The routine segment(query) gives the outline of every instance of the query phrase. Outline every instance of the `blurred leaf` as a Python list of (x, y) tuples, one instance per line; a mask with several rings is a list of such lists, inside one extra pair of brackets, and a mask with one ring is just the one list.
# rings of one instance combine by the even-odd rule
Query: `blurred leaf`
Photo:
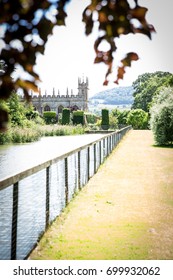
[[(44, 53), (46, 43), (50, 34), (51, 34), (55, 25), (65, 25), (65, 20), (67, 16), (65, 6), (71, 0), (56, 0), (52, 2), (47, 0), (38, 1), (10, 0), (0, 1), (0, 24), (5, 25), (4, 38), (2, 38), (6, 48), (1, 51), (1, 58), (7, 65), (7, 69), (4, 75), (1, 70), (0, 98), (4, 99), (9, 97), (12, 91), (17, 89), (21, 86), (27, 99), (29, 89), (38, 91), (36, 83), (39, 79), (38, 75), (34, 72), (33, 68), (36, 62), (36, 55), (38, 52), (42, 54)], [(104, 63), (107, 68), (104, 84), (108, 84), (108, 76), (112, 73), (114, 58), (117, 49), (115, 41), (121, 34), (140, 33), (145, 35), (151, 38), (151, 34), (155, 31), (153, 26), (147, 23), (146, 18), (147, 8), (138, 6), (138, 0), (134, 0), (135, 5), (134, 9), (130, 7), (128, 0), (109, 0), (105, 1), (97, 0), (91, 0), (90, 4), (83, 11), (82, 17), (85, 27), (85, 34), (88, 35), (92, 33), (95, 24), (97, 36), (94, 46), (96, 55), (94, 63)], [(15, 70), (15, 64), (21, 65), (33, 78), (33, 82), (21, 80), (12, 81), (11, 77)], [(138, 59), (138, 54), (130, 53), (121, 61), (122, 65), (118, 70), (117, 80), (122, 79), (125, 72), (125, 66), (131, 66), (131, 62)], [(46, 15), (52, 5), (57, 8), (56, 21), (52, 22)], [(38, 36), (42, 39), (42, 43), (38, 44), (34, 41), (33, 36), (38, 31)], [(103, 50), (101, 43), (105, 41), (110, 45), (107, 51)], [(13, 43), (16, 39), (20, 41), (21, 48), (16, 48)], [(36, 19), (37, 11), (42, 11), (42, 15), (38, 22)], [(137, 27), (134, 26), (133, 19), (137, 19), (141, 25)]]
[(124, 76), (124, 75), (126, 71), (125, 72), (125, 67), (131, 67), (131, 62), (133, 61), (137, 61), (139, 58), (137, 54), (132, 52), (131, 52), (127, 54), (125, 58), (121, 60), (121, 62), (123, 66), (122, 66), (118, 68), (117, 79), (116, 78), (115, 83), (119, 84), (118, 83), (121, 78), (122, 80)]
[(114, 83), (117, 83), (118, 85), (118, 83), (121, 78), (122, 80), (125, 73), (125, 67), (123, 66), (118, 68), (117, 78)]
[[(148, 24), (145, 17), (148, 9), (144, 7), (140, 7), (137, 0), (135, 0), (135, 7), (131, 9), (127, 0), (107, 1), (107, 6), (105, 1), (91, 0), (91, 4), (86, 7), (83, 13), (83, 21), (85, 24), (85, 32), (87, 36), (92, 32), (95, 21), (97, 24), (98, 31), (102, 31), (104, 35), (101, 37), (96, 38), (95, 42), (94, 47), (96, 54), (95, 58), (94, 63), (98, 63), (103, 62), (108, 68), (107, 72), (106, 72), (104, 84), (108, 83), (107, 77), (112, 71), (112, 64), (114, 60), (113, 52), (116, 52), (116, 48), (115, 39), (119, 37), (122, 33), (125, 35), (131, 33), (139, 33), (143, 34), (147, 36), (151, 39), (151, 33), (155, 31), (152, 25)], [(125, 66), (131, 66), (131, 60), (136, 61), (138, 58), (137, 54), (130, 53), (120, 62), (124, 65), (119, 68), (116, 83), (118, 80), (123, 78), (125, 71)], [(100, 48), (101, 44), (105, 40), (110, 44), (110, 51), (105, 52)], [(138, 28), (133, 25), (133, 19), (137, 19), (141, 25)], [(93, 21), (93, 13), (98, 14), (98, 20)]]
[(38, 89), (38, 87), (32, 82), (28, 80), (24, 80), (18, 79), (16, 82), (16, 83), (19, 87), (27, 89), (28, 91), (31, 90), (36, 91), (34, 92), (39, 92)]
[(125, 66), (131, 67), (129, 66), (131, 66), (131, 62), (133, 61), (137, 61), (139, 58), (137, 54), (132, 52), (131, 52), (127, 54), (125, 58), (121, 60), (122, 64)]

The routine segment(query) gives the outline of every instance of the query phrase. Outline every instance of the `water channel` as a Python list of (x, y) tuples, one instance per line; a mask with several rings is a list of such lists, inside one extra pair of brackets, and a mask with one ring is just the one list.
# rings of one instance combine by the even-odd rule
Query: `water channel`
[(46, 161), (57, 157), (73, 150), (77, 148), (90, 143), (104, 136), (101, 134), (89, 134), (87, 135), (61, 136), (47, 137), (42, 137), (39, 141), (32, 143), (19, 144), (7, 145), (0, 145), (0, 181), (8, 177), (10, 177), (27, 169), (35, 166)]

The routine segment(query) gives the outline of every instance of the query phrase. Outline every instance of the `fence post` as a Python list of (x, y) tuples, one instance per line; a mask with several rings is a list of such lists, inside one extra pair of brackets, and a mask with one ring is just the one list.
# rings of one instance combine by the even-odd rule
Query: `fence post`
[(112, 152), (112, 135), (110, 135), (110, 152)]
[(96, 165), (96, 159), (97, 161), (96, 156), (96, 144), (94, 144), (94, 175), (96, 172), (96, 168), (97, 170)]
[(47, 228), (49, 224), (50, 213), (49, 209), (50, 211), (50, 167), (49, 165), (46, 169), (46, 228)]
[(18, 182), (16, 182), (13, 186), (13, 202), (12, 223), (12, 227), (11, 244), (11, 260), (16, 260), (17, 250), (17, 227), (18, 211)]
[(89, 181), (90, 175), (90, 147), (88, 147), (87, 150), (87, 181)]
[(65, 203), (67, 206), (68, 202), (68, 160), (69, 159), (65, 158)]
[(105, 138), (107, 139), (107, 157), (109, 154), (109, 137)]
[(105, 137), (103, 140), (103, 162), (105, 158)]
[(78, 153), (78, 187), (79, 191), (81, 188), (81, 184), (80, 179), (81, 181), (81, 175), (80, 177), (81, 173), (80, 175), (81, 170), (80, 165), (80, 150)]
[(100, 166), (102, 162), (101, 149), (101, 141), (99, 141), (99, 158), (100, 156), (99, 161), (99, 166)]

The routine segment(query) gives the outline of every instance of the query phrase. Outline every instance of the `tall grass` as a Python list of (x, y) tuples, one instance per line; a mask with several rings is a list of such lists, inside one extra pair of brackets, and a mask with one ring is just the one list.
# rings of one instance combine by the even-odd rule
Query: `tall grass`
[(41, 137), (40, 131), (35, 127), (36, 128), (18, 128), (16, 127), (12, 129), (12, 142), (15, 143), (24, 143), (36, 141)]
[(71, 135), (84, 134), (85, 132), (85, 128), (80, 125), (75, 126), (65, 125), (42, 125), (44, 126), (39, 125), (35, 125), (31, 127), (20, 128), (22, 127), (11, 127), (4, 133), (0, 133), (0, 145), (11, 143), (24, 143), (36, 141), (41, 137), (48, 136), (54, 136)]
[(58, 136), (69, 135), (84, 134), (85, 132), (85, 128), (81, 125), (71, 126), (73, 125), (47, 125), (45, 126), (41, 126), (40, 125), (39, 130), (42, 136)]

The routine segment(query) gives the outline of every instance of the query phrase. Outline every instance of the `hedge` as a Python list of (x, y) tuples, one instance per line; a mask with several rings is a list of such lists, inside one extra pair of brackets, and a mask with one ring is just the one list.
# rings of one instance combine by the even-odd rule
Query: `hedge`
[(73, 123), (74, 125), (79, 124), (85, 125), (84, 124), (84, 111), (78, 110), (79, 111), (74, 111), (73, 114)]
[(65, 125), (70, 123), (70, 109), (66, 108), (64, 108), (62, 112), (62, 125)]
[(56, 116), (56, 112), (52, 111), (47, 111), (43, 113), (43, 117), (45, 121), (46, 124), (53, 124), (57, 122)]
[(102, 109), (102, 118), (101, 125), (102, 129), (107, 130), (109, 129), (109, 110), (107, 109)]

